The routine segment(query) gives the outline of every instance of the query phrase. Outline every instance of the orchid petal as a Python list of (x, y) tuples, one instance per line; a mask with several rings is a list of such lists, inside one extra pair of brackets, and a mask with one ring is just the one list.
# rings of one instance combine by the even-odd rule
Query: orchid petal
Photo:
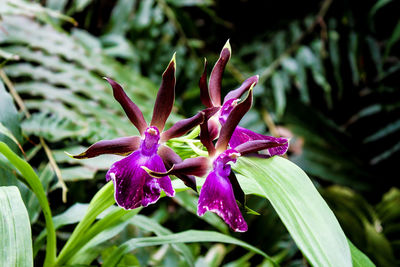
[(114, 163), (106, 174), (106, 180), (113, 180), (115, 199), (118, 205), (126, 209), (133, 209), (154, 203), (160, 198), (161, 188), (169, 196), (174, 196), (174, 191), (170, 180), (168, 176), (165, 176), (160, 179), (152, 178), (140, 167), (145, 166), (161, 172), (165, 171), (165, 167), (160, 157), (156, 154), (152, 156), (145, 156), (138, 150), (127, 157)]
[(90, 158), (105, 154), (113, 154), (124, 155), (138, 149), (140, 145), (141, 138), (137, 136), (132, 136), (130, 137), (126, 137), (118, 138), (111, 140), (103, 140), (96, 143), (92, 145), (85, 151), (80, 154), (76, 155), (72, 155), (73, 158), (79, 159)]
[(232, 186), (228, 178), (223, 176), (219, 175), (217, 171), (213, 170), (207, 177), (205, 182), (201, 190), (198, 203), (198, 208), (197, 213), (200, 217), (207, 211), (213, 212), (220, 216), (234, 231), (241, 232), (247, 231), (248, 227), (242, 215), (236, 202)]
[(207, 62), (205, 58), (203, 73), (199, 81), (200, 94), (201, 102), (202, 102), (204, 106), (209, 107), (213, 107), (213, 106), (209, 93), (209, 89), (207, 83)]
[(256, 152), (262, 150), (267, 149), (269, 156), (282, 155), (286, 153), (288, 149), (289, 145), (289, 140), (286, 138), (278, 138), (270, 136), (259, 134), (245, 128), (238, 126), (235, 130), (228, 144), (233, 148), (234, 148), (243, 155)]
[[(158, 154), (162, 159), (166, 168), (169, 169), (173, 167), (173, 165), (179, 163), (183, 161), (180, 157), (180, 156), (175, 153), (172, 149), (166, 146), (162, 145), (161, 145), (158, 150)], [(177, 177), (184, 182), (185, 185), (191, 188), (195, 191), (197, 192), (196, 181), (195, 177), (192, 175), (180, 174), (176, 174)]]
[(197, 157), (195, 158), (190, 158), (186, 159), (179, 163), (173, 165), (171, 169), (165, 172), (160, 172), (147, 167), (147, 166), (143, 167), (144, 170), (150, 175), (158, 178), (163, 177), (167, 175), (174, 175), (181, 174), (194, 175), (200, 177), (204, 176), (208, 171), (210, 165), (210, 161), (208, 157)]
[(209, 129), (210, 123), (213, 123), (213, 121), (209, 121), (206, 123), (204, 123), (200, 125), (200, 139), (201, 143), (205, 146), (208, 152), (209, 156), (213, 156), (215, 153), (215, 147), (212, 141), (213, 139), (210, 133)]
[(199, 112), (194, 116), (190, 118), (182, 120), (173, 125), (171, 128), (166, 131), (162, 133), (161, 140), (162, 141), (164, 142), (170, 139), (182, 136), (183, 135), (196, 126), (202, 123), (207, 120), (217, 112), (219, 108), (214, 107), (210, 107), (212, 108), (209, 108)]
[(138, 130), (141, 136), (147, 127), (147, 124), (142, 113), (137, 105), (132, 102), (132, 101), (126, 94), (121, 86), (110, 78), (105, 77), (105, 78), (110, 84), (112, 86), (114, 98), (118, 101), (124, 110), (126, 114), (129, 119), (134, 125)]
[(220, 54), (220, 56), (213, 69), (210, 76), (209, 85), (209, 91), (212, 102), (214, 106), (220, 106), (221, 104), (221, 88), (222, 76), (225, 69), (226, 65), (230, 58), (231, 54), (231, 49), (229, 41), (229, 39), (224, 46)]
[[(247, 98), (243, 101), (235, 106), (228, 117), (225, 124), (222, 126), (218, 140), (216, 144), (216, 150), (218, 151), (222, 151), (226, 149), (233, 133), (238, 124), (247, 111), (249, 110), (252, 104), (252, 88), (250, 88)], [(253, 84), (251, 87), (255, 86)]]
[(164, 72), (162, 76), (162, 82), (158, 92), (154, 108), (153, 113), (152, 119), (150, 125), (155, 126), (162, 132), (164, 128), (166, 121), (170, 114), (173, 107), (175, 96), (175, 73), (176, 67), (175, 54), (174, 54), (168, 66)]
[(259, 77), (260, 76), (256, 75), (245, 80), (240, 87), (236, 89), (229, 92), (225, 97), (223, 102), (225, 103), (229, 100), (239, 98), (247, 91), (248, 91), (253, 84), (257, 84)]

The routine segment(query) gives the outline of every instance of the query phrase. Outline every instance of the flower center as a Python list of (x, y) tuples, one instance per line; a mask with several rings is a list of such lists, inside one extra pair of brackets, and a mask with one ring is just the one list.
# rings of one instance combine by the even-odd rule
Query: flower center
[(214, 170), (224, 177), (228, 176), (231, 170), (231, 165), (227, 163), (231, 162), (235, 163), (237, 159), (241, 154), (235, 150), (233, 149), (228, 149), (220, 154), (214, 161), (213, 164)]
[(146, 129), (144, 133), (144, 139), (142, 139), (140, 147), (142, 154), (150, 156), (156, 154), (159, 146), (160, 134), (160, 133), (157, 127), (153, 126), (151, 126)]

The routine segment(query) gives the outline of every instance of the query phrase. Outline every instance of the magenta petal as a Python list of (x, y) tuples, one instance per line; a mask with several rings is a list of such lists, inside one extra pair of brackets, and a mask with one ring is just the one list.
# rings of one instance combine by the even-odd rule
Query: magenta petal
[(106, 179), (108, 180), (112, 179), (114, 183), (114, 193), (117, 204), (125, 209), (132, 209), (151, 204), (156, 202), (160, 198), (161, 188), (169, 196), (174, 196), (174, 191), (171, 182), (168, 176), (159, 179), (151, 177), (140, 167), (143, 166), (162, 172), (166, 171), (165, 167), (160, 156), (156, 154), (149, 156), (145, 156), (138, 150), (133, 153), (129, 156), (121, 160), (114, 163), (106, 174)]
[(207, 177), (205, 182), (201, 190), (199, 199), (198, 204), (198, 209), (197, 213), (200, 217), (207, 211), (213, 212), (220, 216), (234, 231), (241, 232), (247, 231), (248, 227), (240, 211), (235, 199), (232, 186), (229, 181), (228, 177), (221, 176), (217, 171), (213, 170)]
[(259, 140), (264, 140), (269, 141), (277, 146), (268, 148), (267, 149), (269, 156), (279, 155), (282, 155), (286, 153), (288, 149), (289, 145), (288, 139), (284, 138), (278, 138), (264, 135), (256, 133), (243, 127), (237, 126), (230, 139), (229, 144), (231, 148), (235, 148), (240, 145), (250, 141)]

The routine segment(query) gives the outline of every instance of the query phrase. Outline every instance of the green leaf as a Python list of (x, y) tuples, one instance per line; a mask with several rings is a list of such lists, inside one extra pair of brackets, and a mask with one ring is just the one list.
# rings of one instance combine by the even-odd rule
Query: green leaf
[(33, 264), (31, 230), (28, 214), (17, 187), (13, 186), (7, 187), (0, 187), (0, 263), (4, 266), (16, 266), (20, 267), (27, 266), (33, 266)]
[(8, 159), (10, 163), (18, 169), (24, 179), (23, 182), (27, 184), (35, 194), (37, 197), (40, 205), (42, 209), (46, 224), (47, 233), (46, 256), (44, 266), (50, 265), (54, 262), (56, 255), (56, 238), (54, 226), (52, 219), (51, 211), (49, 205), (44, 189), (39, 178), (30, 165), (25, 161), (19, 157), (4, 143), (0, 141), (0, 152)]
[(390, 38), (387, 44), (384, 55), (385, 59), (388, 56), (393, 45), (400, 40), (400, 21), (398, 21), (397, 25), (396, 25)]
[(255, 183), (257, 189), (263, 196), (269, 200), (298, 246), (313, 266), (351, 266), (351, 257), (349, 247), (345, 236), (338, 222), (333, 213), (318, 192), (306, 174), (297, 166), (284, 158), (278, 157), (273, 157), (269, 159), (251, 158), (241, 157), (234, 168), (248, 179)]
[[(13, 100), (10, 94), (6, 90), (2, 82), (0, 80), (0, 137), (0, 141), (4, 141), (8, 145), (16, 152), (18, 148), (14, 145), (19, 143), (22, 139), (21, 130), (19, 125), (19, 121), (18, 112), (14, 105)], [(2, 134), (7, 136), (7, 138), (3, 138)], [(10, 138), (14, 141), (10, 142), (11, 141), (7, 139)]]
[(352, 243), (349, 239), (348, 241), (352, 257), (352, 259), (353, 267), (374, 267), (375, 265), (369, 258), (356, 247)]
[(56, 263), (56, 265), (61, 265), (64, 263), (79, 250), (87, 232), (98, 215), (115, 203), (113, 191), (114, 189), (113, 184), (111, 181), (104, 186), (99, 190), (93, 198), (90, 203), (87, 211), (84, 218), (80, 222), (74, 230), (72, 234), (58, 256)]
[(104, 266), (116, 266), (121, 258), (126, 254), (135, 249), (140, 247), (144, 247), (168, 244), (181, 243), (215, 242), (233, 244), (237, 245), (261, 255), (269, 260), (271, 258), (263, 252), (257, 248), (252, 246), (247, 243), (235, 238), (217, 232), (209, 231), (190, 230), (174, 234), (156, 237), (133, 238), (122, 244), (118, 249), (114, 251), (104, 263), (103, 262)]

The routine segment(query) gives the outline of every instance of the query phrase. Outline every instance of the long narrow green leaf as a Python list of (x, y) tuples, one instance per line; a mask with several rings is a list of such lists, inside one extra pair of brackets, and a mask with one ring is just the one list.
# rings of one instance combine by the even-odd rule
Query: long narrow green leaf
[(17, 187), (13, 186), (9, 186), (5, 187), (0, 187), (0, 262), (2, 266), (19, 266), (17, 267), (33, 266), (33, 264), (31, 230), (28, 214)]
[(0, 151), (10, 162), (13, 165), (19, 170), (22, 176), (26, 180), (22, 181), (26, 183), (36, 195), (38, 199), (43, 212), (46, 224), (47, 233), (46, 256), (44, 266), (48, 266), (53, 264), (55, 260), (56, 256), (56, 238), (54, 226), (52, 219), (52, 216), (48, 201), (46, 197), (46, 194), (39, 178), (30, 165), (25, 161), (19, 157), (4, 143), (0, 141)]
[(237, 245), (261, 255), (269, 260), (271, 258), (266, 254), (257, 248), (252, 246), (247, 243), (232, 237), (217, 232), (209, 231), (190, 230), (186, 231), (169, 235), (154, 237), (137, 238), (131, 239), (124, 243), (107, 258), (103, 265), (106, 266), (116, 266), (122, 257), (127, 253), (135, 249), (140, 247), (144, 247), (168, 244), (181, 243), (215, 242), (234, 244)]
[(98, 215), (106, 209), (115, 203), (113, 191), (113, 183), (110, 181), (94, 196), (90, 203), (86, 214), (84, 218), (80, 222), (74, 230), (70, 238), (61, 251), (56, 261), (56, 265), (61, 265), (67, 261), (76, 251), (76, 246), (80, 244), (81, 241), (84, 237), (89, 228), (95, 220)]
[(275, 157), (268, 159), (241, 157), (235, 167), (235, 170), (246, 176), (247, 179), (254, 181), (260, 192), (269, 200), (298, 246), (313, 266), (352, 266), (350, 251), (346, 238), (336, 218), (305, 173), (293, 163), (281, 157)]

